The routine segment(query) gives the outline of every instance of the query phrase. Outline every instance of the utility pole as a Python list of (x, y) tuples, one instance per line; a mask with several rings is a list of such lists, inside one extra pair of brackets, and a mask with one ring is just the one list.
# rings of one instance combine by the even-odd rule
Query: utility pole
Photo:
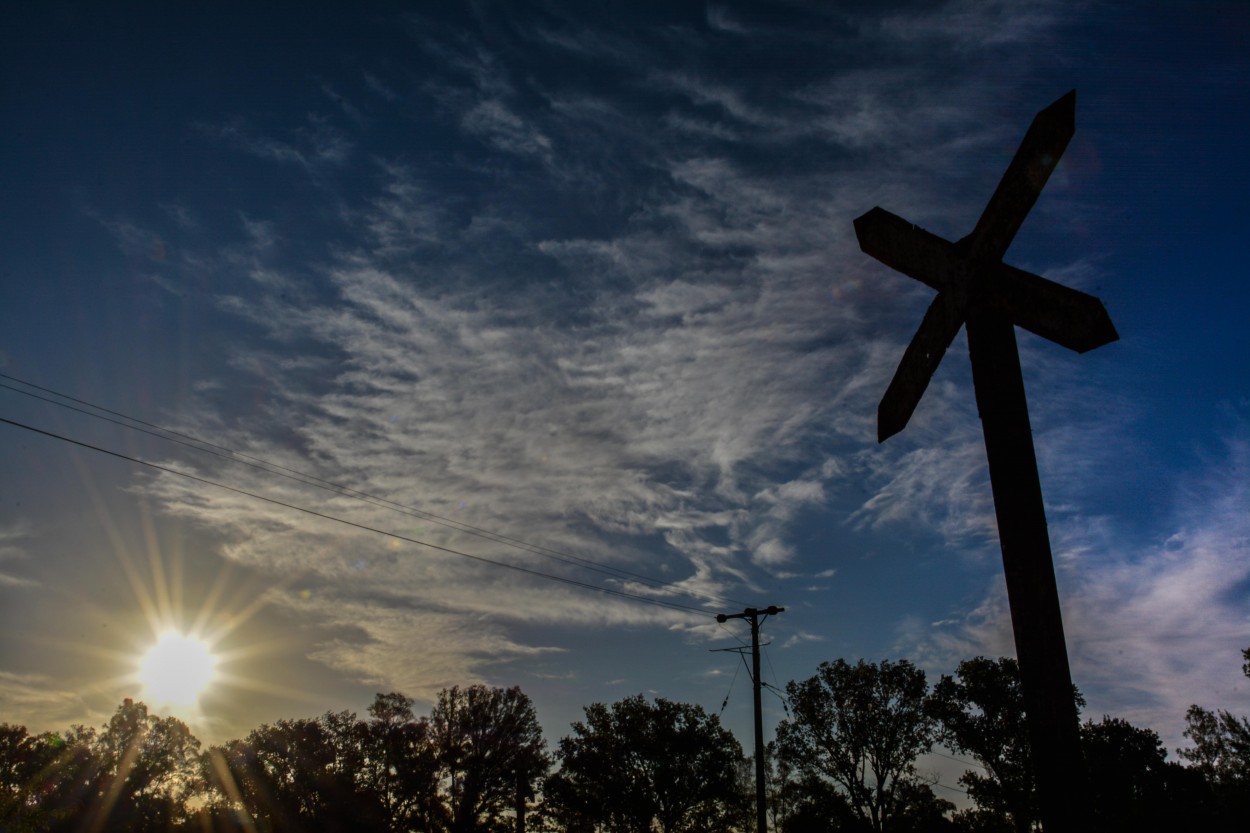
[(773, 606), (764, 609), (748, 608), (737, 614), (717, 614), (716, 621), (723, 624), (730, 619), (746, 619), (750, 622), (752, 642), (752, 674), (754, 701), (754, 727), (757, 815), (757, 833), (767, 833), (765, 790), (765, 768), (762, 717), (760, 655), (759, 644), (759, 627), (765, 617), (783, 612), (785, 608)]

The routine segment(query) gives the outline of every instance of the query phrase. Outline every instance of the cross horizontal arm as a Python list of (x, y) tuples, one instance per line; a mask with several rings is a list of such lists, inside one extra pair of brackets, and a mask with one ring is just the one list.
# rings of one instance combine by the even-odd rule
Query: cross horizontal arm
[(964, 309), (963, 299), (951, 290), (939, 293), (931, 304), (903, 356), (878, 408), (878, 441), (882, 442), (902, 430), (907, 424), (941, 359), (963, 323)]
[(1075, 89), (1038, 113), (970, 236), (970, 255), (973, 260), (984, 262), (1001, 260), (1058, 162), (1075, 130)]
[[(1000, 313), (1014, 324), (1075, 351), (1082, 353), (1119, 339), (1101, 301), (1091, 295), (1063, 286), (1039, 276), (998, 262), (977, 264), (965, 255), (973, 243), (972, 235), (953, 244), (880, 207), (876, 207), (854, 221), (857, 238), (863, 251), (887, 265), (940, 291), (968, 292), (982, 307)], [(975, 287), (965, 287), (969, 276), (976, 274)]]
[(862, 251), (888, 266), (940, 291), (946, 288), (948, 275), (954, 266), (955, 254), (949, 242), (880, 207), (875, 207), (854, 221), (856, 235)]
[(985, 303), (1015, 325), (1080, 354), (1118, 340), (1118, 334), (1104, 306), (1098, 298), (1056, 283), (1045, 278), (1004, 264), (997, 264), (991, 268), (986, 282), (992, 289), (981, 294)]

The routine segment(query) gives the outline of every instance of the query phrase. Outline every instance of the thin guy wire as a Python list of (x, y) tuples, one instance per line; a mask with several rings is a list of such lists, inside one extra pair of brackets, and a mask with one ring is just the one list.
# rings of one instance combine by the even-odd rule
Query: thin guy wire
[(741, 666), (735, 666), (735, 673), (731, 679), (729, 686), (721, 707), (720, 712), (723, 715), (725, 708), (726, 708), (739, 672), (741, 670)]
[(724, 622), (718, 622), (718, 626), (723, 630), (729, 633), (730, 637), (739, 642), (740, 647), (749, 647), (749, 644), (730, 629), (727, 626)]

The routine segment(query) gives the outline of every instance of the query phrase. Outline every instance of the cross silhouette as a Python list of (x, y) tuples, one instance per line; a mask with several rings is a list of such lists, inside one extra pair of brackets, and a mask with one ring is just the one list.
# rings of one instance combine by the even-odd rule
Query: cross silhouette
[(1080, 748), (1078, 723), (1042, 496), (1014, 330), (1016, 325), (1082, 354), (1119, 338), (1100, 299), (1001, 263), (1006, 251), (1062, 155), (1075, 129), (1075, 90), (1038, 113), (971, 234), (952, 244), (877, 206), (853, 222), (862, 251), (939, 291), (903, 356), (878, 409), (878, 439), (880, 443), (904, 429), (942, 358), (961, 326), (966, 326), (976, 401), (982, 423), (1043, 826), (1047, 832), (1084, 830), (1090, 826), (1089, 787)]

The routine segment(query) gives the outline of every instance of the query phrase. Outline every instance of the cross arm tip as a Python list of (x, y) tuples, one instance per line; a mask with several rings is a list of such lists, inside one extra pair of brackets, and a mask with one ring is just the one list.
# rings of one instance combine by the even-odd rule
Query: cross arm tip
[(910, 412), (900, 420), (895, 408), (884, 399), (878, 408), (877, 421), (877, 443), (881, 444), (900, 432), (906, 425), (910, 417)]
[(870, 229), (882, 222), (883, 218), (889, 218), (890, 214), (879, 206), (874, 207), (853, 220), (853, 224), (858, 242), (862, 251), (868, 252), (867, 246)]
[(1038, 113), (1037, 120), (1044, 121), (1052, 121), (1057, 125), (1062, 125), (1060, 131), (1070, 137), (1075, 130), (1075, 116), (1076, 92), (1075, 88), (1070, 90)]

